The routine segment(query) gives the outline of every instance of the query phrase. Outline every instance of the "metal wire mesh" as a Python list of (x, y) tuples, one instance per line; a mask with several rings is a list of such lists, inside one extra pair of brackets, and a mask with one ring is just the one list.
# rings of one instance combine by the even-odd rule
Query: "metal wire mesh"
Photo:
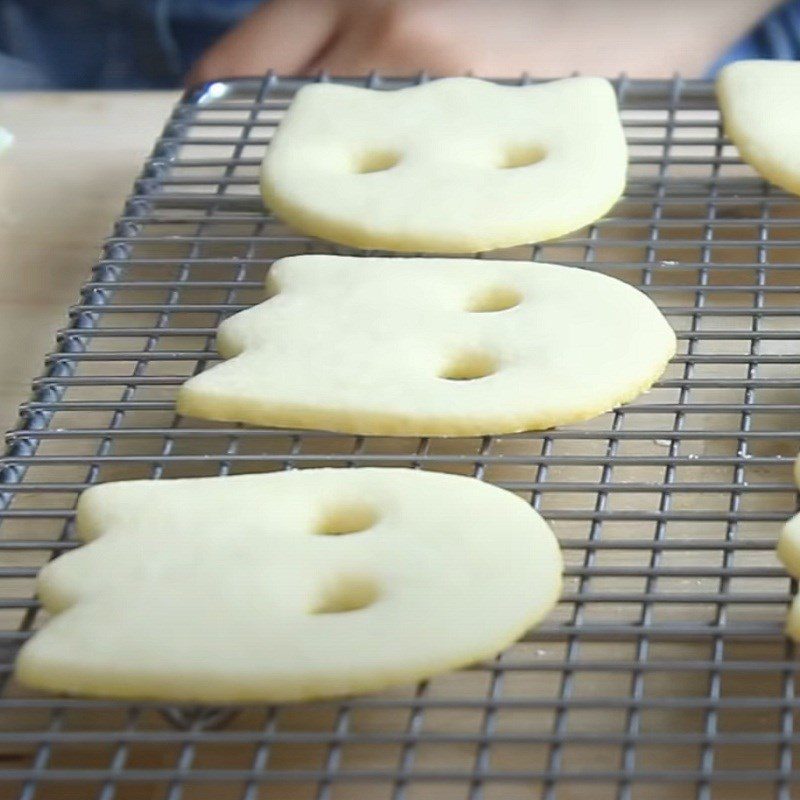
[[(301, 81), (269, 78), (217, 83), (189, 95), (176, 107), (59, 339), (10, 439), (2, 473), (0, 727), (0, 797), (201, 800), (205, 798), (353, 798), (512, 800), (519, 798), (789, 798), (799, 773), (793, 762), (796, 655), (780, 631), (793, 587), (772, 553), (778, 526), (796, 507), (790, 467), (800, 437), (800, 262), (800, 203), (760, 181), (722, 136), (710, 85), (692, 81), (615, 81), (632, 155), (627, 193), (608, 217), (562, 241), (505, 250), (499, 256), (569, 263), (617, 276), (642, 288), (661, 305), (679, 334), (680, 352), (657, 387), (636, 402), (583, 425), (524, 435), (453, 440), (367, 438), (219, 425), (173, 415), (175, 387), (216, 359), (213, 334), (221, 318), (260, 300), (264, 273), (275, 257), (302, 252), (331, 252), (331, 245), (295, 234), (262, 211), (257, 191), (257, 168), (264, 146)], [(547, 622), (490, 663), (376, 696), (276, 708), (200, 709), (32, 696), (13, 683), (10, 670), (16, 648), (42, 621), (32, 589), (37, 567), (74, 545), (71, 518), (79, 491), (99, 481), (236, 473), (322, 466), (404, 465), (474, 475), (522, 494), (553, 524), (566, 554), (567, 578), (563, 600)], [(365, 84), (389, 89), (410, 83), (371, 76)]]

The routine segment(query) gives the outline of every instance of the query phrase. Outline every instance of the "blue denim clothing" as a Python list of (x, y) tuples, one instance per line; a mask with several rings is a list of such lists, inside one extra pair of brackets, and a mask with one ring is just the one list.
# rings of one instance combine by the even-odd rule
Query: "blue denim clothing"
[(258, 5), (258, 0), (0, 0), (0, 88), (152, 88), (177, 86), (195, 59), (230, 27)]
[[(83, 88), (152, 88), (177, 86), (195, 59), (230, 27), (258, 4), (258, 0), (0, 0), (0, 89)], [(789, 0), (763, 19), (760, 24), (708, 68), (711, 77), (725, 63), (746, 58), (800, 59), (800, 0)]]
[(738, 42), (709, 67), (708, 76), (712, 76), (725, 64), (744, 59), (767, 59), (800, 60), (800, 0), (788, 0), (765, 17), (756, 28)]

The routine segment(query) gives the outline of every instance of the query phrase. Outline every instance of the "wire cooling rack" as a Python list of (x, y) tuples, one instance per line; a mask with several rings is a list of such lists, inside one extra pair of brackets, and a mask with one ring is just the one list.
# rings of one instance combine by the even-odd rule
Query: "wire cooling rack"
[[(663, 308), (679, 335), (680, 351), (656, 388), (633, 403), (583, 425), (523, 435), (454, 440), (369, 438), (227, 426), (174, 416), (175, 387), (216, 360), (213, 333), (222, 318), (261, 299), (264, 274), (273, 259), (291, 253), (349, 251), (297, 235), (263, 212), (257, 194), (257, 169), (264, 147), (301, 80), (261, 79), (218, 82), (191, 93), (176, 107), (52, 352), (14, 431), (2, 473), (1, 594), (0, 797), (27, 800), (342, 798), (513, 800), (524, 798), (789, 798), (800, 771), (794, 763), (797, 660), (781, 629), (793, 586), (772, 554), (779, 525), (796, 508), (790, 463), (800, 443), (800, 201), (768, 186), (741, 162), (722, 134), (710, 84), (691, 81), (615, 81), (630, 146), (631, 164), (627, 192), (607, 218), (563, 240), (502, 251), (501, 257), (563, 262), (615, 275), (644, 289)], [(34, 696), (15, 685), (10, 672), (15, 650), (42, 621), (32, 589), (38, 567), (74, 545), (71, 522), (78, 493), (90, 484), (125, 478), (162, 478), (323, 466), (401, 465), (473, 475), (522, 494), (553, 524), (565, 552), (567, 579), (561, 604), (542, 626), (491, 662), (381, 695), (277, 708), (202, 709)], [(393, 89), (410, 83), (371, 76), (365, 85)]]

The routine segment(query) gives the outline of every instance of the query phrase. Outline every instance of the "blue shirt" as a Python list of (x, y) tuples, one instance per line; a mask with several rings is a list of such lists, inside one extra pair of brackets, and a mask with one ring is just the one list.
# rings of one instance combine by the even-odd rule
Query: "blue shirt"
[(789, 0), (768, 14), (749, 34), (740, 40), (709, 67), (707, 75), (711, 77), (723, 66), (734, 61), (750, 59), (767, 59), (800, 60), (800, 0)]
[(154, 88), (179, 86), (187, 70), (203, 51), (258, 5), (258, 0), (0, 0), (0, 89), (51, 88), (55, 89), (128, 88)]

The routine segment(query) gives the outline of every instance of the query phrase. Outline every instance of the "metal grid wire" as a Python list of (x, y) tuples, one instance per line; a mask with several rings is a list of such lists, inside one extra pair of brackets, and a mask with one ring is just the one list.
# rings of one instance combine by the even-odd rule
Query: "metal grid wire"
[[(215, 362), (214, 333), (221, 318), (260, 300), (266, 268), (280, 255), (332, 251), (331, 245), (295, 234), (262, 210), (257, 194), (257, 166), (271, 133), (301, 81), (270, 77), (213, 84), (188, 95), (175, 109), (53, 351), (14, 432), (2, 474), (1, 593), (0, 797), (120, 800), (419, 798), (510, 800), (521, 798), (789, 798), (800, 772), (793, 761), (796, 659), (781, 629), (793, 587), (772, 553), (779, 525), (796, 507), (790, 467), (800, 436), (800, 201), (768, 186), (745, 166), (722, 134), (710, 84), (692, 81), (615, 81), (632, 155), (627, 192), (607, 218), (562, 240), (503, 251), (499, 256), (573, 264), (620, 277), (643, 289), (663, 308), (679, 335), (680, 351), (658, 386), (632, 404), (582, 425), (522, 435), (451, 440), (367, 438), (219, 425), (173, 415), (174, 390), (188, 376)], [(41, 621), (32, 586), (38, 566), (74, 545), (71, 521), (78, 493), (96, 482), (302, 468), (323, 465), (397, 465), (470, 474), (520, 493), (553, 524), (565, 552), (567, 580), (561, 604), (543, 625), (491, 662), (381, 695), (276, 708), (200, 709), (32, 696), (15, 684), (10, 672), (15, 650)], [(391, 89), (411, 83), (372, 76), (361, 84)]]

